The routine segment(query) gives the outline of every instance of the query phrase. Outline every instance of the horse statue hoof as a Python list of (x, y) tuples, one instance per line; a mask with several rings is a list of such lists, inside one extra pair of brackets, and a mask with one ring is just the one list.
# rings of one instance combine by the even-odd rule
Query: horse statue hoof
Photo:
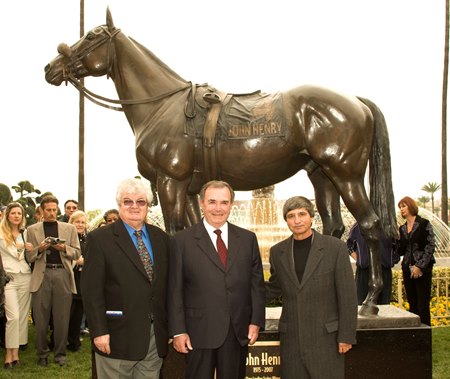
[(373, 304), (367, 303), (363, 303), (358, 313), (359, 315), (364, 316), (377, 316), (379, 311), (379, 309), (377, 305), (372, 303)]

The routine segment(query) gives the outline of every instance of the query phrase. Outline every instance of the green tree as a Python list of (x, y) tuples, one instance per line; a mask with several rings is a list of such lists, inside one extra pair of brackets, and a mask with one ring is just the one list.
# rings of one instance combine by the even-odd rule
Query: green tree
[(37, 197), (41, 194), (40, 190), (34, 187), (32, 183), (26, 180), (21, 181), (16, 185), (11, 187), (15, 192), (19, 194), (19, 198), (15, 200), (20, 203), (24, 207), (25, 215), (27, 221), (27, 225), (31, 225), (35, 222), (34, 217), (36, 206), (36, 201)]
[(434, 200), (434, 193), (438, 191), (441, 187), (441, 185), (435, 182), (429, 182), (420, 189), (425, 192), (430, 193), (432, 205), (432, 211), (433, 215), (435, 213)]
[(424, 208), (426, 208), (426, 204), (430, 201), (430, 198), (427, 196), (422, 196), (418, 198), (419, 205), (423, 207)]
[(12, 197), (10, 189), (8, 186), (2, 183), (0, 183), (0, 205), (6, 205), (10, 202), (12, 201)]

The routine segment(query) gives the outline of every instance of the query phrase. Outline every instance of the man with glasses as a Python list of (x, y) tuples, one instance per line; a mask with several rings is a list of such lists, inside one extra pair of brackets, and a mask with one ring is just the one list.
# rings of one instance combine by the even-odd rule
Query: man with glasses
[(97, 229), (88, 234), (84, 267), (82, 272), (81, 287), (83, 302), (95, 351), (96, 371), (98, 378), (140, 378), (159, 379), (162, 359), (167, 353), (169, 340), (167, 326), (166, 301), (166, 289), (168, 266), (168, 250), (169, 238), (167, 234), (157, 227), (146, 223), (148, 208), (152, 200), (151, 188), (138, 179), (130, 179), (120, 183), (117, 190), (116, 198), (120, 217), (118, 221)]
[(69, 200), (67, 200), (64, 204), (64, 214), (61, 218), (60, 221), (63, 222), (68, 222), (70, 218), (70, 217), (74, 212), (78, 210), (78, 201), (71, 199)]

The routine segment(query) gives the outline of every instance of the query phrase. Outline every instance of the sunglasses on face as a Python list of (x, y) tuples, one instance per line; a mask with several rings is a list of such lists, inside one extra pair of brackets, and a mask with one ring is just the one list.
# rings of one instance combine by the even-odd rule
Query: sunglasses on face
[(122, 204), (126, 207), (130, 207), (134, 205), (138, 206), (139, 207), (143, 207), (147, 205), (147, 201), (143, 199), (139, 199), (135, 201), (134, 201), (130, 199), (124, 199), (122, 202)]

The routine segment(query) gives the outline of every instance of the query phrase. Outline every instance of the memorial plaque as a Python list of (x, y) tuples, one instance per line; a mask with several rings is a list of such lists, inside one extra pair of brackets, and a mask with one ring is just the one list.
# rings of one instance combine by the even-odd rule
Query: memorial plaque
[(279, 333), (275, 331), (264, 331), (259, 333), (259, 338), (255, 344), (248, 347), (248, 353), (246, 363), (246, 379), (281, 379), (281, 367), (280, 348)]

